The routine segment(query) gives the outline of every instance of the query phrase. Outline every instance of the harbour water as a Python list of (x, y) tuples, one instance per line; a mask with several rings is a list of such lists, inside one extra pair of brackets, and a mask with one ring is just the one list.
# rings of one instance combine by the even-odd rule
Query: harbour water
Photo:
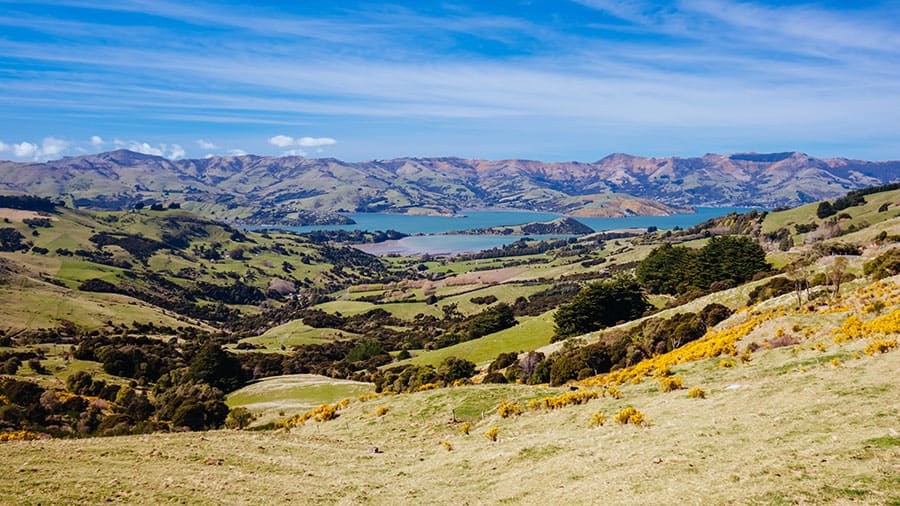
[[(282, 229), (301, 233), (319, 230), (395, 230), (412, 236), (399, 240), (358, 246), (364, 251), (381, 255), (395, 253), (406, 255), (427, 254), (454, 254), (484, 250), (509, 244), (522, 238), (522, 236), (478, 235), (437, 235), (483, 228), (516, 225), (533, 222), (549, 221), (563, 216), (552, 213), (500, 210), (465, 210), (462, 216), (453, 217), (443, 216), (414, 216), (390, 214), (347, 214), (356, 224), (346, 225), (292, 227), (276, 227)], [(655, 227), (659, 229), (686, 228), (732, 212), (747, 212), (751, 208), (697, 208), (695, 213), (676, 214), (667, 216), (635, 216), (619, 218), (575, 218), (596, 231)]]

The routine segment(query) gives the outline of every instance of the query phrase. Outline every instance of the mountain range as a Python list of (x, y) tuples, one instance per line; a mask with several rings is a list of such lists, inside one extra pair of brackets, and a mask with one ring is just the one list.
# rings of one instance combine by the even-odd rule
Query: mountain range
[(854, 189), (900, 180), (900, 161), (873, 162), (840, 158), (816, 158), (800, 152), (769, 153), (709, 154), (694, 158), (654, 158), (615, 153), (592, 163), (572, 162), (546, 162), (513, 159), (492, 161), (456, 158), (404, 158), (349, 163), (331, 158), (233, 156), (175, 160), (123, 150), (43, 162), (0, 162), (0, 193), (24, 193), (60, 198), (74, 206), (101, 209), (124, 209), (138, 202), (174, 202), (201, 214), (244, 224), (298, 225), (348, 222), (340, 213), (375, 212), (454, 215), (467, 208), (504, 208), (552, 212), (575, 216), (666, 215), (697, 206), (778, 207), (834, 198)]

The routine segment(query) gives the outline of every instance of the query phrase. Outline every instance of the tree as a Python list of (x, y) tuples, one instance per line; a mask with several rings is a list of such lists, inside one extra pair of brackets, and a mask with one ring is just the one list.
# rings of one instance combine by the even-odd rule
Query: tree
[(650, 305), (636, 279), (630, 276), (623, 275), (610, 280), (588, 285), (575, 296), (571, 303), (560, 306), (554, 316), (557, 336), (563, 338), (588, 333), (624, 321), (629, 321), (641, 316)]
[(842, 281), (848, 264), (848, 258), (843, 256), (836, 257), (828, 270), (828, 274), (833, 286), (833, 297), (837, 297), (839, 295), (840, 287)]
[(683, 246), (674, 246), (667, 243), (653, 250), (640, 264), (636, 270), (636, 276), (642, 286), (652, 293), (659, 293), (674, 294), (683, 292), (686, 288), (686, 275), (689, 270), (692, 255), (690, 250)]
[(205, 383), (226, 392), (234, 391), (244, 383), (244, 376), (238, 359), (224, 350), (218, 345), (214, 343), (209, 343), (196, 354), (191, 362), (187, 372), (186, 379), (194, 382)]
[(449, 384), (456, 380), (469, 378), (475, 374), (476, 366), (473, 362), (452, 356), (449, 356), (443, 360), (437, 370), (437, 375), (445, 382)]
[(802, 304), (802, 294), (804, 289), (808, 286), (807, 271), (806, 265), (801, 261), (796, 261), (786, 266), (785, 270), (788, 279), (792, 282), (797, 301), (797, 307), (799, 308)]
[(729, 280), (735, 285), (751, 280), (756, 273), (768, 270), (770, 267), (766, 260), (764, 251), (758, 243), (749, 237), (737, 236), (722, 236), (713, 238), (699, 251), (699, 259), (700, 271), (698, 280), (701, 288), (708, 288), (712, 283)]
[(469, 339), (475, 339), (517, 325), (517, 321), (514, 316), (512, 308), (507, 303), (500, 303), (495, 306), (485, 310), (474, 317), (470, 322), (467, 329)]
[(837, 212), (829, 201), (824, 201), (819, 204), (817, 209), (816, 214), (818, 218), (823, 219), (829, 217), (833, 215)]

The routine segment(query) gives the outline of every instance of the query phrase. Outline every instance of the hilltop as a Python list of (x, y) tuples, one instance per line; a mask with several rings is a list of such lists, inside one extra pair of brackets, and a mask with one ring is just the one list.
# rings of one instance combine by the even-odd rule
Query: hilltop
[(491, 207), (545, 211), (576, 216), (666, 215), (695, 206), (745, 206), (774, 207), (799, 204), (836, 197), (850, 190), (900, 179), (900, 162), (870, 162), (840, 158), (821, 159), (798, 153), (707, 155), (697, 158), (648, 158), (616, 153), (592, 163), (513, 160), (486, 161), (455, 158), (405, 158), (354, 163), (328, 158), (237, 156), (174, 160), (122, 150), (40, 163), (0, 162), (0, 190), (63, 198), (71, 206), (121, 210), (140, 202), (178, 202), (188, 209), (208, 217), (247, 224), (297, 225), (350, 222), (343, 214), (373, 212), (417, 214), (454, 214), (465, 208)]

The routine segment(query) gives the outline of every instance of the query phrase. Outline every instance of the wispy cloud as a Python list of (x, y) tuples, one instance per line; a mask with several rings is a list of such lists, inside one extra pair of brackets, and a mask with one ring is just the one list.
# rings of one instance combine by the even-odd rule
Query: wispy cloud
[(111, 142), (115, 147), (132, 151), (139, 153), (168, 158), (173, 160), (185, 157), (186, 153), (183, 147), (178, 144), (168, 144), (164, 143), (155, 145), (151, 145), (150, 143), (133, 140), (127, 140), (115, 139)]
[(202, 139), (197, 139), (196, 144), (202, 149), (207, 150), (211, 150), (218, 149), (218, 147), (215, 143)]
[(281, 148), (284, 148), (295, 146), (305, 148), (326, 146), (333, 145), (337, 143), (335, 139), (328, 137), (320, 137), (316, 138), (307, 136), (296, 138), (289, 136), (280, 134), (269, 138), (268, 143)]
[[(167, 138), (168, 130), (190, 131), (177, 139), (179, 147), (130, 140), (143, 151), (170, 157), (186, 151), (223, 152), (229, 144), (281, 152), (334, 146), (329, 152), (354, 149), (374, 131), (390, 126), (398, 139), (423, 139), (439, 123), (429, 142), (439, 146), (445, 131), (470, 131), (486, 143), (516, 139), (515, 131), (565, 144), (585, 132), (613, 143), (623, 131), (645, 129), (676, 134), (687, 127), (714, 139), (725, 126), (751, 141), (787, 142), (800, 149), (803, 142), (854, 139), (861, 144), (873, 130), (900, 137), (900, 40), (897, 9), (887, 4), (840, 10), (820, 4), (789, 5), (731, 0), (682, 0), (666, 4), (637, 0), (584, 0), (541, 7), (531, 4), (513, 7), (461, 2), (428, 7), (385, 5), (365, 7), (322, 5), (314, 12), (302, 5), (286, 12), (262, 5), (253, 8), (129, 0), (102, 5), (80, 0), (43, 1), (84, 15), (64, 19), (24, 3), (0, 16), (0, 24), (11, 31), (0, 42), (0, 114), (10, 119), (0, 136), (18, 136), (13, 124), (50, 125), (61, 116), (86, 126), (66, 138), (86, 138), (97, 123), (123, 138)], [(272, 135), (273, 128), (332, 133), (337, 138)], [(128, 14), (129, 26), (115, 24), (121, 16), (99, 16), (104, 10)], [(149, 135), (125, 123), (123, 117), (146, 123)], [(53, 131), (49, 129), (22, 137), (41, 138)], [(88, 147), (110, 146), (99, 138)], [(242, 141), (240, 126), (250, 131)]]

